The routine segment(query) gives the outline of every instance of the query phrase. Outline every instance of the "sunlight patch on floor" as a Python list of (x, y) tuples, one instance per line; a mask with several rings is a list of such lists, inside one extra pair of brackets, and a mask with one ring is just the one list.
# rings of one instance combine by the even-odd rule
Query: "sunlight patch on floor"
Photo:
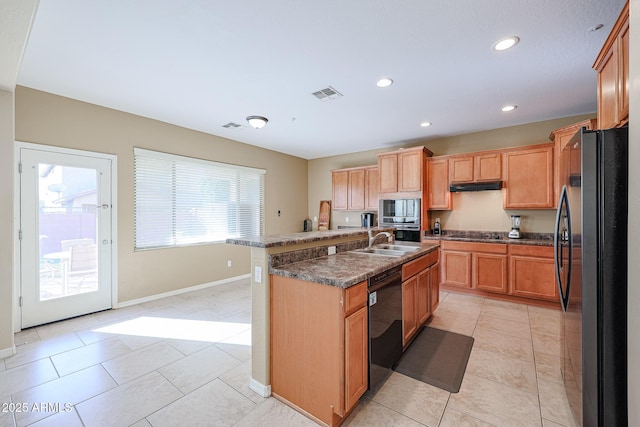
[(119, 335), (130, 335), (161, 338), (166, 339), (177, 339), (197, 341), (216, 342), (250, 345), (250, 333), (244, 334), (235, 341), (229, 340), (244, 332), (250, 331), (251, 325), (246, 323), (223, 322), (155, 317), (144, 316), (92, 330), (96, 332), (107, 333)]

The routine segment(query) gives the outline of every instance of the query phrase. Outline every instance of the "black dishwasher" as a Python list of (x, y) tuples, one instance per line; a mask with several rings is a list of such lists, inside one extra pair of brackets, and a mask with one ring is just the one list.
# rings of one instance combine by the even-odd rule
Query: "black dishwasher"
[(370, 278), (368, 282), (369, 310), (369, 389), (373, 391), (377, 390), (391, 373), (391, 369), (400, 359), (403, 351), (402, 334), (402, 267), (398, 266)]

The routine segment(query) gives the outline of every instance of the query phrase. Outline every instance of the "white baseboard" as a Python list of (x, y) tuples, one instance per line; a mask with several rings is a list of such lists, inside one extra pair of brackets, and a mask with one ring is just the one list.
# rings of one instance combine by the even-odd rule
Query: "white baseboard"
[(0, 359), (10, 357), (16, 354), (16, 349), (15, 345), (12, 345), (12, 347), (0, 350)]
[(266, 398), (271, 396), (271, 386), (269, 385), (264, 385), (261, 383), (252, 378), (250, 378), (249, 384), (249, 388), (253, 391), (255, 392), (262, 397)]
[(159, 299), (184, 293), (207, 288), (235, 281), (246, 278), (251, 278), (251, 274), (245, 274), (243, 275), (237, 276), (230, 278), (202, 284), (176, 290), (153, 295), (146, 297), (126, 301), (118, 303), (115, 308), (122, 308), (152, 301)]

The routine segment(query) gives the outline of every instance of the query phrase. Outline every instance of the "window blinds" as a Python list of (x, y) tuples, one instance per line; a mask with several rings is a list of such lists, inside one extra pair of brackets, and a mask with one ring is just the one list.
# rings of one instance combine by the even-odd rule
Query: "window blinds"
[(220, 242), (227, 239), (263, 234), (264, 222), (264, 170), (232, 165), (141, 149), (134, 147), (135, 191), (135, 249), (146, 249), (215, 242)]

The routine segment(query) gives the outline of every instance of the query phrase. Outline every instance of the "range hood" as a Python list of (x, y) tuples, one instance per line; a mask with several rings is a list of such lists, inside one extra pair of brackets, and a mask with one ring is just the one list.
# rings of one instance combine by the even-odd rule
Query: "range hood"
[(502, 187), (502, 181), (494, 181), (490, 182), (463, 183), (455, 184), (450, 184), (449, 191), (452, 192), (462, 192), (477, 191), (496, 190), (500, 190)]

